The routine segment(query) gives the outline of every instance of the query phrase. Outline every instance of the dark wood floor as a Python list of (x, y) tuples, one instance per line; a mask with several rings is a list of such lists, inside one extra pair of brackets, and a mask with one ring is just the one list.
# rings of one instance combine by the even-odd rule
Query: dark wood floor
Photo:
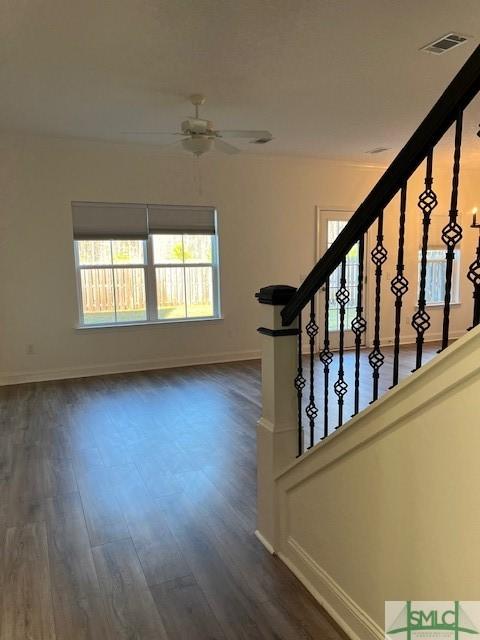
[(338, 640), (345, 637), (280, 561), (268, 554), (253, 535), (255, 524), (255, 425), (260, 413), (259, 362), (251, 362), (13, 386), (0, 389), (0, 601), (0, 640), (117, 640), (312, 639)]
[[(373, 399), (373, 386), (372, 369), (368, 360), (368, 354), (371, 349), (366, 349), (361, 351), (360, 366), (359, 405), (360, 410), (367, 408)], [(315, 402), (319, 412), (315, 429), (315, 444), (322, 438), (324, 426), (323, 420), (324, 410), (324, 369), (317, 355), (315, 359), (314, 376)], [(344, 379), (348, 386), (348, 393), (344, 396), (343, 423), (347, 422), (354, 413), (354, 386), (355, 356), (354, 351), (349, 350), (344, 354)], [(328, 434), (334, 432), (339, 423), (339, 411), (338, 398), (334, 392), (334, 385), (338, 378), (339, 360), (337, 351), (329, 368), (328, 419), (329, 417)], [(393, 346), (381, 347), (386, 360), (380, 369), (379, 388), (379, 397), (383, 396), (393, 384)], [(399, 366), (399, 381), (410, 375), (415, 366), (416, 350), (415, 345), (402, 345), (400, 353)], [(440, 342), (428, 342), (423, 345), (422, 364), (428, 363), (436, 354), (440, 347)], [(304, 409), (309, 401), (309, 357), (305, 356), (303, 360), (304, 371), (303, 375), (308, 381), (303, 393), (303, 403)], [(305, 417), (303, 425), (306, 433), (308, 421)]]
[[(0, 600), (0, 640), (211, 640), (215, 639), (338, 640), (345, 637), (280, 561), (267, 553), (253, 535), (255, 524), (255, 425), (260, 413), (259, 362), (248, 362), (7, 387), (0, 389)], [(411, 368), (414, 353), (408, 348), (402, 367), (404, 374)], [(346, 355), (347, 370), (352, 371), (352, 353)]]

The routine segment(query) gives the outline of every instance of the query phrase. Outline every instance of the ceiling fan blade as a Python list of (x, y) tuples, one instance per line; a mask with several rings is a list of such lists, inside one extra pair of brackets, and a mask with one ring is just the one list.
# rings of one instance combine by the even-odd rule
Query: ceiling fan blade
[(215, 146), (216, 150), (229, 154), (233, 155), (234, 154), (240, 153), (240, 150), (232, 145), (221, 140), (217, 138), (215, 140)]
[(256, 139), (265, 138), (269, 139), (273, 138), (271, 132), (264, 130), (221, 130), (216, 133), (223, 138), (237, 138)]
[(184, 133), (176, 132), (149, 131), (124, 131), (120, 133), (123, 135), (150, 135), (171, 136), (182, 136), (186, 135)]

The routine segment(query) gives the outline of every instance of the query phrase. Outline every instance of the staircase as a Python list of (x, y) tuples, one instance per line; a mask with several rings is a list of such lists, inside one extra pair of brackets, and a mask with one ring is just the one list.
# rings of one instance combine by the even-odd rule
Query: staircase
[[(480, 89), (480, 46), (471, 56), (299, 289), (280, 285), (265, 287), (256, 295), (261, 304), (263, 344), (262, 370), (263, 410), (257, 433), (258, 469), (258, 537), (270, 552), (277, 553), (353, 639), (383, 638), (383, 609), (385, 600), (441, 600), (478, 599), (480, 515), (477, 496), (480, 489), (478, 396), (480, 392), (480, 226), (474, 217), (467, 236), (476, 243), (470, 256), (465, 256), (467, 232), (458, 209), (464, 135), (464, 112)], [(441, 242), (445, 252), (444, 300), (442, 307), (438, 353), (426, 363), (425, 346), (433, 323), (426, 297), (428, 249)], [(431, 229), (439, 202), (434, 185), (434, 154), (452, 127), (454, 135), (451, 156), (451, 184), (448, 215), (437, 236)], [(418, 303), (411, 317), (405, 318), (405, 297), (416, 286), (406, 278), (407, 219), (418, 218), (420, 242)], [(460, 336), (452, 331), (453, 290), (459, 246), (463, 248), (459, 277), (468, 281), (472, 294), (468, 324)], [(394, 306), (389, 390), (382, 395), (380, 382), (386, 359), (381, 330), (387, 306)], [(355, 318), (346, 326), (346, 308), (351, 294), (347, 286), (347, 255), (356, 244), (359, 260)], [(412, 374), (402, 380), (402, 330), (407, 320), (415, 335)], [(333, 295), (338, 305), (339, 328), (338, 352), (333, 353), (329, 324), (329, 305)], [(407, 197), (416, 171), (423, 171), (424, 186), (413, 212)], [(345, 332), (349, 329), (355, 336), (352, 377), (346, 377)], [(384, 243), (385, 222), (399, 226), (393, 257)], [(367, 324), (365, 274), (372, 269), (372, 310)], [(385, 264), (392, 257), (396, 264), (393, 276), (386, 283)], [(369, 386), (369, 407), (364, 409), (360, 393)], [(373, 338), (365, 354), (364, 338), (368, 330)], [(361, 364), (368, 357), (368, 369)]]

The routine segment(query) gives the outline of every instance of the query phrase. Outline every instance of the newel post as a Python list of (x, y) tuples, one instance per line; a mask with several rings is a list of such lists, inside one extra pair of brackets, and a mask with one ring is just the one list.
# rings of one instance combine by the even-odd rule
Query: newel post
[(297, 398), (294, 382), (297, 371), (297, 342), (298, 330), (297, 321), (287, 327), (283, 327), (280, 312), (295, 293), (296, 288), (285, 285), (271, 285), (261, 289), (256, 295), (261, 305), (261, 325), (258, 330), (262, 335), (262, 415), (257, 425), (257, 526), (256, 535), (269, 550), (273, 554), (277, 546), (277, 519), (275, 479), (280, 471), (295, 460), (298, 450), (297, 407)]

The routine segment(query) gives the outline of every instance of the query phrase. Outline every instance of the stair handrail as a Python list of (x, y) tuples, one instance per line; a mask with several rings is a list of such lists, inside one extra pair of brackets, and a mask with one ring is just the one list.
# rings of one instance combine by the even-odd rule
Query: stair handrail
[(286, 326), (290, 325), (339, 265), (351, 249), (368, 230), (447, 131), (454, 123), (459, 113), (463, 111), (480, 90), (480, 46), (478, 46), (468, 59), (408, 141), (389, 166), (365, 199), (356, 210), (343, 230), (307, 276), (295, 294), (282, 311), (282, 323)]

